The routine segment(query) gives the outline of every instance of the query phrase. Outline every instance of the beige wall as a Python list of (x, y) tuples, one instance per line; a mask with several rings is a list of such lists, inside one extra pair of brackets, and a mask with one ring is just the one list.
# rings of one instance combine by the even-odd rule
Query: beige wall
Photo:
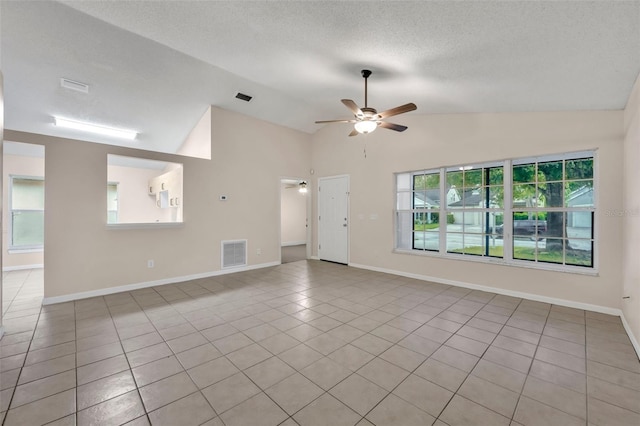
[(9, 253), (9, 247), (10, 245), (8, 228), (11, 222), (9, 215), (9, 206), (8, 199), (9, 193), (10, 175), (40, 177), (44, 177), (45, 173), (45, 158), (40, 158), (27, 156), (3, 155), (3, 190), (2, 233), (2, 267), (8, 269), (33, 265), (43, 265), (43, 252)]
[[(349, 127), (339, 124), (325, 126), (313, 136), (312, 153), (314, 178), (343, 174), (350, 174), (350, 263), (484, 286), (618, 309), (621, 309), (621, 250), (622, 228), (620, 220), (603, 216), (601, 210), (622, 208), (622, 111), (607, 112), (579, 112), (431, 115), (408, 115), (391, 120), (410, 127), (402, 135), (382, 128), (367, 136), (348, 137)], [(599, 240), (597, 255), (600, 267), (598, 277), (413, 255), (393, 253), (394, 172), (554, 153), (577, 151), (597, 148), (598, 211), (596, 215), (596, 230)], [(317, 254), (317, 236), (314, 223), (313, 255)], [(314, 211), (318, 208), (314, 199)]]
[[(310, 135), (216, 108), (212, 108), (212, 160), (198, 159), (11, 131), (6, 131), (6, 137), (16, 141), (42, 144), (46, 146), (46, 165), (47, 169), (45, 235), (45, 297), (54, 297), (124, 285), (220, 271), (220, 241), (231, 239), (248, 239), (248, 264), (255, 265), (278, 262), (280, 254), (279, 239), (279, 206), (280, 176), (300, 176), (308, 179), (310, 164)], [(108, 153), (129, 156), (140, 156), (163, 161), (184, 163), (184, 223), (168, 228), (159, 227), (119, 230), (111, 230), (106, 228), (106, 158)], [(155, 268), (147, 268), (147, 259), (155, 259)], [(224, 202), (217, 200), (222, 193), (229, 199)], [(261, 249), (261, 255), (256, 254), (257, 247)], [(82, 201), (76, 196), (84, 193)]]
[(623, 300), (623, 312), (635, 339), (636, 350), (640, 350), (638, 343), (640, 339), (640, 263), (638, 259), (640, 251), (640, 191), (638, 187), (640, 180), (640, 76), (636, 82), (624, 113), (624, 126), (625, 130), (624, 149), (623, 207), (620, 215), (614, 219), (620, 221), (624, 230), (623, 237), (623, 295), (630, 298)]
[(287, 185), (282, 185), (281, 196), (281, 241), (282, 245), (302, 244), (306, 243), (306, 224), (307, 194), (300, 193), (297, 188), (287, 188)]

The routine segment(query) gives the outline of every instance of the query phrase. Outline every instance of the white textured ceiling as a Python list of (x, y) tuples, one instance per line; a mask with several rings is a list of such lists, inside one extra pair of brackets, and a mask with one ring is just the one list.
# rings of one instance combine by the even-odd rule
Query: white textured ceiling
[[(85, 1), (0, 3), (2, 23), (2, 65), (5, 81), (6, 128), (112, 143), (116, 141), (68, 134), (52, 127), (52, 114), (139, 130), (138, 141), (124, 145), (174, 153), (209, 104), (243, 113), (306, 132), (314, 132), (319, 126), (312, 121), (350, 116), (339, 100), (346, 97), (363, 104), (363, 83), (359, 71), (365, 67), (375, 71), (369, 82), (369, 105), (381, 110), (414, 101), (419, 109), (410, 114), (623, 109), (640, 69), (640, 0), (626, 1), (512, 1), (413, 1), (409, 2), (341, 1)], [(90, 84), (92, 90), (86, 95), (59, 88), (60, 76)], [(233, 98), (237, 90), (255, 97), (249, 104)]]

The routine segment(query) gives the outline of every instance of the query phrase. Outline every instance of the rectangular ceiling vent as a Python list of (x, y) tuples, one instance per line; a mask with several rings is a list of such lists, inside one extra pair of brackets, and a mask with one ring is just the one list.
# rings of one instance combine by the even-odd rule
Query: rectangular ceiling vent
[(84, 83), (64, 78), (61, 78), (60, 81), (61, 87), (72, 90), (84, 93), (89, 93), (89, 85)]
[(240, 92), (238, 92), (235, 97), (238, 99), (248, 102), (251, 101), (252, 97), (252, 96), (247, 95)]
[(247, 240), (236, 240), (232, 241), (222, 241), (222, 268), (233, 268), (247, 265)]

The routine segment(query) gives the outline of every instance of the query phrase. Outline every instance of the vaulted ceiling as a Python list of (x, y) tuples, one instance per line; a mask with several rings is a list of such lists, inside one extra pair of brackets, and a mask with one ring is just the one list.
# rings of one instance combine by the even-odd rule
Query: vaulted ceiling
[[(1, 2), (1, 60), (5, 90), (5, 126), (11, 129), (174, 153), (210, 104), (310, 133), (319, 128), (313, 121), (350, 116), (339, 100), (347, 97), (363, 105), (363, 82), (359, 71), (365, 67), (374, 71), (369, 81), (369, 103), (381, 110), (414, 101), (419, 108), (410, 114), (623, 109), (640, 70), (640, 0), (626, 1), (491, 1), (379, 1), (123, 1)], [(54, 128), (53, 115), (139, 131), (136, 141), (125, 142)], [(89, 94), (60, 87), (60, 77), (89, 84)], [(254, 96), (249, 104), (234, 97), (238, 91)]]

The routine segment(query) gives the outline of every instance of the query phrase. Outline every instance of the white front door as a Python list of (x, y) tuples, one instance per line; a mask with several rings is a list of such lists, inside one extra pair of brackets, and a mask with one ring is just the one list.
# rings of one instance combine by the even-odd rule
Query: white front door
[(348, 223), (349, 177), (347, 176), (319, 178), (318, 219), (318, 237), (319, 242), (318, 253), (320, 259), (339, 263), (348, 264)]

